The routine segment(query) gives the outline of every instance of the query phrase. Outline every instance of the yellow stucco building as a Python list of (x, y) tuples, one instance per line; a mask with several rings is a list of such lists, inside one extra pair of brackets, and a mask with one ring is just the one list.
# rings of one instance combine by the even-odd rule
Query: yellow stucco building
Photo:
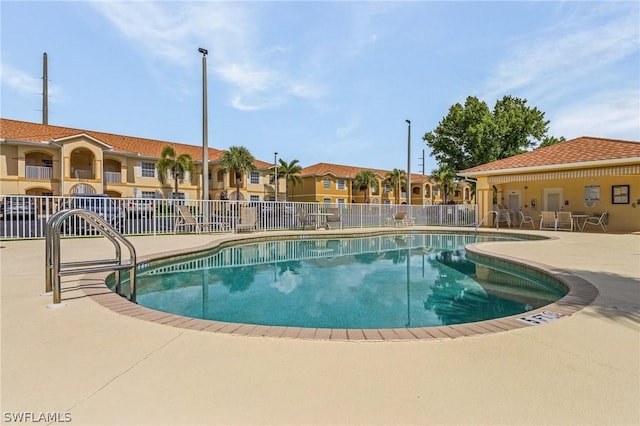
[[(202, 197), (202, 148), (191, 145), (56, 126), (6, 119), (0, 119), (0, 185), (2, 194), (43, 195), (68, 195), (76, 193), (103, 193), (115, 197), (171, 198), (198, 199)], [(275, 200), (275, 183), (273, 173), (273, 164), (257, 160), (253, 163), (257, 170), (239, 178), (239, 199), (256, 201)], [(165, 146), (172, 146), (178, 155), (190, 154), (194, 161), (194, 169), (179, 185), (178, 195), (173, 194), (174, 182), (171, 176), (166, 185), (161, 185), (158, 179), (155, 164)], [(227, 190), (230, 199), (236, 199), (235, 189), (236, 177), (222, 171), (219, 164), (224, 154), (222, 150), (208, 148), (209, 199), (219, 199), (223, 190)], [(279, 199), (283, 199), (284, 179), (279, 179)]]
[[(327, 163), (318, 163), (303, 169), (300, 174), (301, 183), (290, 187), (289, 201), (313, 202), (337, 204), (350, 203), (366, 203), (367, 197), (370, 204), (407, 204), (408, 200), (406, 187), (395, 188), (385, 185), (384, 181), (389, 171), (385, 170)], [(411, 173), (411, 205), (430, 205), (442, 203), (444, 199), (442, 189), (429, 176)], [(447, 200), (458, 204), (472, 201), (472, 197), (470, 185), (460, 181)], [(354, 182), (358, 173), (366, 170), (373, 172), (378, 182), (377, 186), (363, 190), (355, 186)], [(369, 194), (364, 193), (369, 190)]]
[(640, 230), (640, 143), (636, 142), (590, 137), (581, 137), (461, 171), (457, 174), (477, 181), (476, 196), (480, 218), (490, 213), (496, 203), (516, 212), (522, 209), (537, 222), (541, 211), (570, 211), (576, 214), (595, 216), (607, 211), (607, 229), (614, 232), (635, 232)]

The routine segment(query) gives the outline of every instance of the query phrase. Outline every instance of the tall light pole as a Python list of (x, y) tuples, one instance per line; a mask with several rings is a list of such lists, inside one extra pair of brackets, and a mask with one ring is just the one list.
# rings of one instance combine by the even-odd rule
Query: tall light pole
[(275, 201), (278, 201), (278, 179), (277, 154), (279, 153), (275, 152), (274, 153), (274, 162), (275, 188)]
[(411, 120), (405, 120), (408, 125), (408, 132), (407, 165), (407, 203), (410, 207), (411, 203), (411, 165), (410, 167), (411, 161)]
[(202, 113), (202, 126), (203, 152), (202, 161), (203, 162), (202, 169), (202, 189), (203, 211), (205, 210), (206, 202), (208, 198), (208, 140), (208, 132), (207, 99), (207, 89), (206, 56), (208, 54), (208, 50), (203, 48), (198, 48), (198, 50), (202, 55)]

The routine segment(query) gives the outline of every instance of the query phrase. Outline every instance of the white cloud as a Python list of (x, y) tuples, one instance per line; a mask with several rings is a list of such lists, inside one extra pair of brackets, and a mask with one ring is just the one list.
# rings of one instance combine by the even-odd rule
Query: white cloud
[(229, 87), (229, 105), (241, 110), (258, 110), (275, 108), (295, 98), (312, 100), (322, 96), (325, 92), (321, 85), (317, 85), (311, 77), (299, 78), (288, 67), (287, 58), (294, 64), (292, 48), (279, 44), (262, 46), (263, 40), (259, 35), (260, 27), (260, 7), (250, 7), (242, 3), (208, 2), (136, 2), (132, 3), (100, 2), (95, 7), (117, 28), (129, 39), (140, 45), (141, 49), (151, 57), (174, 66), (192, 67), (196, 46), (209, 49), (210, 64), (215, 64), (210, 69), (217, 78), (227, 83)]
[(3, 63), (0, 70), (0, 77), (3, 85), (23, 96), (31, 96), (43, 93), (42, 92), (42, 79), (34, 77), (24, 72), (15, 69)]
[[(493, 76), (488, 82), (485, 89), (485, 99), (494, 99), (514, 92), (529, 91), (541, 96), (553, 97), (560, 93), (566, 93), (570, 85), (577, 79), (584, 76), (598, 80), (602, 71), (618, 61), (638, 53), (639, 45), (637, 14), (629, 13), (620, 20), (607, 20), (595, 15), (581, 17), (579, 21), (564, 20), (561, 27), (550, 30), (542, 36), (529, 36), (516, 42), (512, 46), (513, 53), (504, 61), (497, 66)], [(606, 74), (601, 76), (606, 79)]]
[(583, 136), (595, 136), (640, 141), (640, 91), (636, 88), (629, 90), (616, 90), (608, 92), (598, 93), (585, 99), (581, 99), (558, 110), (551, 119), (551, 133), (555, 136), (564, 136), (568, 139)]

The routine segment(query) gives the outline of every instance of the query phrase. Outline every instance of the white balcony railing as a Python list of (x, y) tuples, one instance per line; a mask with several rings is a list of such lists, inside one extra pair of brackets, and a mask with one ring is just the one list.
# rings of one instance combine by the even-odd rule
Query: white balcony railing
[(122, 181), (121, 176), (121, 172), (113, 172), (105, 171), (104, 174), (104, 183), (121, 183)]
[(72, 174), (73, 179), (74, 178), (81, 179), (93, 179), (94, 177), (93, 173), (91, 170), (87, 170), (75, 169)]
[(26, 166), (25, 177), (30, 179), (51, 180), (53, 177), (52, 167), (34, 166)]

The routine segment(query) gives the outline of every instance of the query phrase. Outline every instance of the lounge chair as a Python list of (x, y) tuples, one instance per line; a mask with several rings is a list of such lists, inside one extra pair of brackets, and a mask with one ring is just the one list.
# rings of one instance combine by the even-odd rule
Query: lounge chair
[(209, 230), (213, 227), (224, 228), (225, 224), (227, 229), (229, 224), (219, 222), (205, 221), (204, 218), (194, 216), (186, 205), (175, 205), (179, 214), (174, 227), (174, 234), (180, 227), (189, 228), (194, 228), (197, 234), (205, 229)]
[(554, 211), (542, 211), (540, 225), (539, 230), (557, 230), (557, 220), (556, 215)]
[(597, 216), (588, 217), (585, 221), (583, 225), (583, 229), (588, 225), (592, 225), (601, 226), (604, 232), (607, 232), (606, 221), (608, 214), (608, 212), (603, 212), (601, 215)]
[(328, 208), (326, 212), (330, 214), (326, 216), (326, 225), (327, 229), (329, 229), (334, 226), (338, 227), (341, 229), (343, 228), (342, 219), (338, 209), (336, 208)]
[(407, 211), (398, 211), (394, 216), (394, 217), (389, 220), (389, 224), (393, 224), (395, 226), (405, 226), (406, 224), (406, 217)]
[(250, 230), (257, 231), (257, 211), (255, 207), (242, 207), (240, 217), (240, 222), (236, 226), (236, 232), (243, 230)]
[(568, 230), (573, 231), (574, 224), (573, 222), (572, 213), (568, 211), (557, 211), (557, 217), (556, 230)]
[(520, 222), (519, 226), (521, 229), (523, 224), (530, 224), (533, 230), (534, 228), (535, 230), (535, 225), (532, 217), (528, 215), (524, 215), (526, 214), (521, 210), (519, 212), (520, 218)]

